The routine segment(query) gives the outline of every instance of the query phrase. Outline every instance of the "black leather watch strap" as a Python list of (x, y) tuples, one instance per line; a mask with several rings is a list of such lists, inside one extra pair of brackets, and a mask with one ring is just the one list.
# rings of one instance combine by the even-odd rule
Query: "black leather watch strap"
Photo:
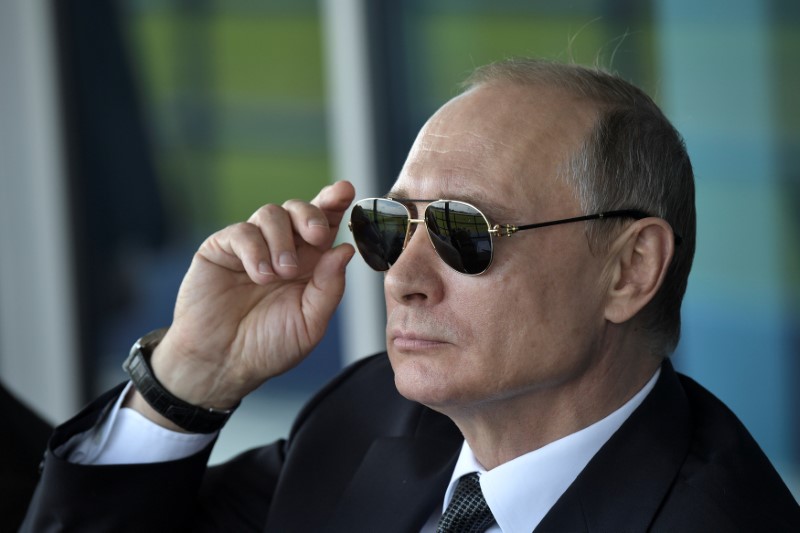
[(166, 328), (151, 332), (136, 341), (123, 365), (123, 369), (127, 372), (136, 388), (152, 408), (165, 417), (187, 431), (194, 433), (212, 433), (222, 428), (238, 405), (228, 410), (220, 410), (195, 406), (176, 397), (163, 387), (154, 374), (150, 365), (150, 358), (155, 347), (161, 340), (166, 332)]

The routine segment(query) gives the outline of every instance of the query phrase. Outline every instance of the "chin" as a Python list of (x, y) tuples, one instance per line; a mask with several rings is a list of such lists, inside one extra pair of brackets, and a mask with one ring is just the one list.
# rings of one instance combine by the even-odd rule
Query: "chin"
[(395, 377), (395, 385), (401, 395), (407, 399), (424, 405), (438, 411), (446, 410), (448, 406), (458, 405), (467, 400), (464, 393), (470, 387), (466, 387), (461, 383), (460, 376), (452, 368), (438, 365), (429, 359), (401, 356), (393, 356), (391, 361)]

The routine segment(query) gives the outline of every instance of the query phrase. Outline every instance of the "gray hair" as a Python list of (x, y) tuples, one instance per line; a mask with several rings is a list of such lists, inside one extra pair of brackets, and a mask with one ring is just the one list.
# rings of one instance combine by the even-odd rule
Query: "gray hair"
[[(523, 86), (548, 86), (566, 91), (597, 106), (598, 118), (581, 145), (565, 162), (563, 175), (574, 187), (582, 208), (587, 214), (618, 209), (638, 209), (666, 220), (681, 239), (660, 290), (637, 318), (649, 334), (651, 349), (666, 356), (674, 350), (680, 335), (680, 310), (695, 250), (696, 216), (693, 172), (683, 139), (651, 98), (641, 90), (618, 76), (600, 69), (533, 59), (512, 59), (478, 68), (463, 84), (467, 88), (496, 83), (510, 83)], [(594, 253), (606, 251), (624, 222), (610, 220), (587, 223), (587, 237)]]

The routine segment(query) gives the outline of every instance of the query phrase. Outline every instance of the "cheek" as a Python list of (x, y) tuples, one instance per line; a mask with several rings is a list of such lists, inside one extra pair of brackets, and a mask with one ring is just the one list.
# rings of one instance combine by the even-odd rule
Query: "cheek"
[[(503, 289), (494, 291), (496, 298), (487, 300), (486, 311), (490, 315), (491, 335), (497, 343), (514, 352), (511, 357), (526, 359), (529, 354), (535, 361), (530, 365), (540, 367), (558, 366), (585, 350), (583, 345), (593, 337), (597, 325), (598, 310), (601, 302), (599, 284), (586, 257), (564, 249), (557, 251), (541, 252), (538, 257), (550, 257), (557, 260), (533, 264), (529, 261), (516, 272), (504, 268), (496, 286)], [(516, 263), (521, 263), (520, 258), (514, 258)]]

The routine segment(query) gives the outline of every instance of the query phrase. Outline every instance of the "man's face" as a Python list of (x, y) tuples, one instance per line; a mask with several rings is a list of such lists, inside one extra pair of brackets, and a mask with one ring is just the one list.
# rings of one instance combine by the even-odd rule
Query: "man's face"
[[(404, 252), (384, 277), (387, 312), (387, 345), (398, 388), (402, 395), (449, 414), (457, 409), (476, 409), (490, 402), (510, 401), (566, 387), (593, 364), (598, 343), (602, 342), (604, 285), (602, 260), (590, 254), (582, 223), (522, 231), (509, 238), (495, 239), (494, 261), (488, 271), (476, 277), (456, 273), (437, 256), (422, 226), (415, 231)], [(591, 109), (553, 90), (484, 85), (449, 102), (430, 119), (418, 137), (390, 196), (412, 198), (465, 200), (482, 210), (491, 223), (524, 224), (583, 215), (573, 191), (558, 175), (560, 167), (580, 143), (595, 118)]]

